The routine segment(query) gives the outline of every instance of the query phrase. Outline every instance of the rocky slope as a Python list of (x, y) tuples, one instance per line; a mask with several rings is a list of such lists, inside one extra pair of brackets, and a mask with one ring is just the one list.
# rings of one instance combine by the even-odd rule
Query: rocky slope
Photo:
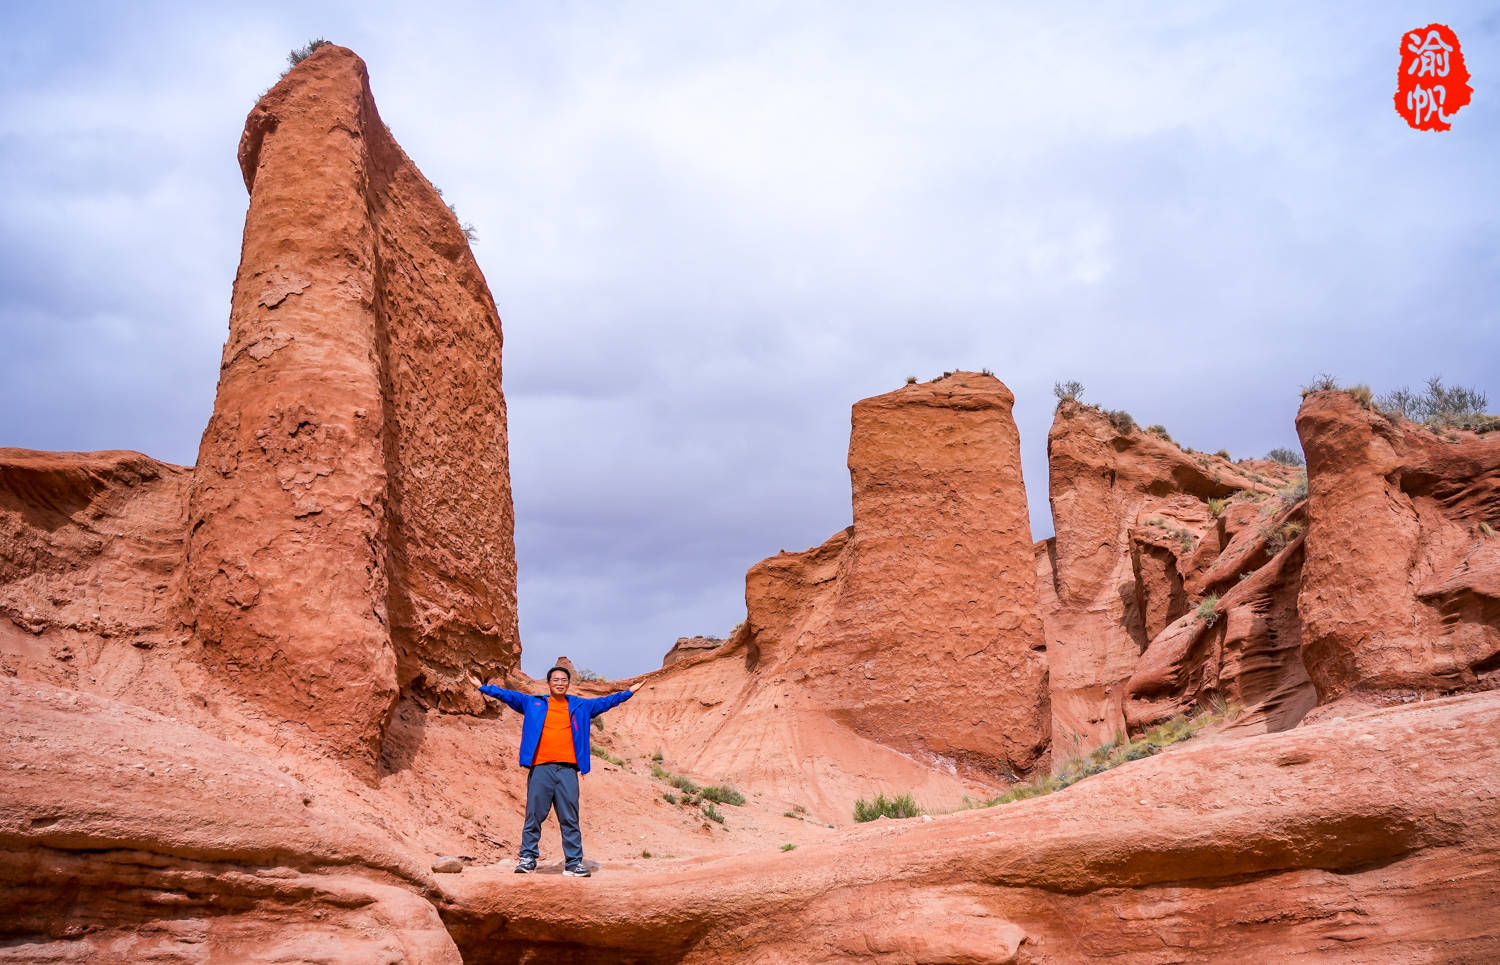
[[(1500, 439), (1411, 425), (1336, 392), (1310, 395), (1297, 418), (1309, 469), (1197, 454), (1086, 405), (1062, 404), (1049, 439), (1055, 537), (1032, 545), (1009, 390), (991, 375), (959, 372), (854, 404), (849, 449), (853, 525), (806, 552), (779, 554), (748, 569), (745, 625), (715, 648), (680, 645), (668, 666), (630, 682), (580, 684), (586, 694), (632, 685), (638, 696), (603, 718), (584, 803), (585, 848), (600, 870), (590, 881), (510, 874), (522, 806), (518, 719), (476, 699), (479, 680), (535, 687), (516, 671), (518, 649), (499, 317), (453, 216), (380, 123), (362, 61), (328, 45), (290, 72), (250, 114), (239, 154), (251, 197), (218, 394), (196, 467), (167, 466), (139, 454), (0, 451), (0, 957), (0, 962), (891, 962), (1481, 961), (1500, 957), (1495, 904), (1500, 640)], [(1231, 703), (1244, 708), (1234, 723), (1038, 800), (961, 810), (1086, 748), (1173, 715)], [(931, 815), (850, 828), (854, 798), (909, 791)], [(679, 785), (730, 781), (746, 800), (711, 811)], [(556, 871), (556, 825), (543, 838), (544, 871)]]

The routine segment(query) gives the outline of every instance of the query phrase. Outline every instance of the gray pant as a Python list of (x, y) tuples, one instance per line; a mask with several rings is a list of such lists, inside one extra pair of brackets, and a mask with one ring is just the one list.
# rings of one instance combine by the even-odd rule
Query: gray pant
[(555, 808), (560, 826), (566, 865), (571, 867), (583, 861), (582, 839), (579, 823), (579, 771), (571, 764), (549, 763), (532, 766), (528, 777), (526, 814), (523, 827), (520, 857), (535, 860), (538, 856), (541, 827), (549, 812)]

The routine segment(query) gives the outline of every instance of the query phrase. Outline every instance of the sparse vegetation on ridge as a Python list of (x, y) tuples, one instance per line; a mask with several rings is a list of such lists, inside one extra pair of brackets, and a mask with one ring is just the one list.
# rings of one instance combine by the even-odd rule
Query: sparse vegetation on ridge
[(1128, 434), (1136, 430), (1137, 425), (1131, 414), (1124, 410), (1103, 410), (1115, 429), (1122, 434)]
[(1195, 612), (1196, 619), (1205, 622), (1207, 627), (1213, 627), (1217, 621), (1218, 615), (1216, 608), (1220, 598), (1217, 594), (1208, 594), (1199, 604)]
[(1485, 394), (1471, 387), (1443, 385), (1441, 376), (1433, 376), (1427, 380), (1426, 389), (1416, 393), (1404, 386), (1379, 397), (1377, 404), (1382, 410), (1431, 426), (1447, 426), (1475, 422), (1485, 418), (1488, 402)]
[(1339, 390), (1340, 386), (1335, 376), (1325, 373), (1321, 373), (1308, 384), (1302, 387), (1300, 393), (1303, 398), (1318, 392)]
[(918, 817), (922, 812), (910, 793), (888, 798), (881, 791), (871, 802), (861, 798), (856, 800), (854, 807), (854, 818), (856, 822), (868, 822), (883, 817), (896, 819)]
[(1053, 388), (1054, 394), (1059, 402), (1081, 402), (1084, 389), (1083, 383), (1074, 380), (1063, 382), (1055, 382)]
[(1278, 447), (1270, 450), (1264, 457), (1268, 460), (1284, 465), (1299, 467), (1304, 465), (1304, 459), (1299, 452), (1288, 447)]
[(288, 53), (287, 61), (289, 66), (280, 75), (283, 77), (321, 47), (331, 43), (324, 38), (320, 37), (312, 40), (300, 48), (295, 48)]
[(1188, 740), (1209, 725), (1238, 716), (1240, 708), (1236, 706), (1225, 706), (1220, 709), (1193, 717), (1177, 715), (1131, 741), (1119, 734), (1114, 740), (1087, 753), (1070, 758), (1059, 767), (1056, 772), (1013, 787), (1004, 794), (987, 801), (975, 801), (965, 798), (965, 808), (990, 807), (1045, 795), (1062, 790), (1086, 778), (1109, 770), (1128, 762), (1152, 756), (1167, 747)]

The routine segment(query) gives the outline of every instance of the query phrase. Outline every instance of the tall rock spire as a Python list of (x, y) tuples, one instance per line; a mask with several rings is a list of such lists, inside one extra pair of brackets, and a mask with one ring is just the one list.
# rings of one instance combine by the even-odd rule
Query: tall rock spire
[(287, 720), (303, 723), (319, 743), (358, 765), (374, 767), (390, 710), (402, 693), (429, 704), (462, 709), (472, 697), (471, 679), (509, 672), (519, 659), (505, 401), (500, 387), (502, 331), (495, 305), (452, 212), (397, 145), (378, 115), (363, 62), (347, 48), (322, 46), (265, 95), (248, 117), (238, 154), (250, 199), (214, 411), (203, 437), (191, 492), (184, 587), (186, 612), (208, 662), (243, 696)]

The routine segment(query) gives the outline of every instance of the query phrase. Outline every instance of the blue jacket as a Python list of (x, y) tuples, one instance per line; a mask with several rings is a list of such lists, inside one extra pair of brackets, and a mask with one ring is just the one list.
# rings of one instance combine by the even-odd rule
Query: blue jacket
[[(526, 694), (488, 685), (478, 688), (482, 693), (500, 700), (523, 715), (519, 760), (521, 766), (530, 767), (535, 756), (545, 720), (549, 697)], [(590, 769), (590, 731), (592, 717), (603, 713), (633, 696), (633, 691), (625, 690), (597, 698), (567, 696), (575, 757), (580, 773), (587, 773)]]

